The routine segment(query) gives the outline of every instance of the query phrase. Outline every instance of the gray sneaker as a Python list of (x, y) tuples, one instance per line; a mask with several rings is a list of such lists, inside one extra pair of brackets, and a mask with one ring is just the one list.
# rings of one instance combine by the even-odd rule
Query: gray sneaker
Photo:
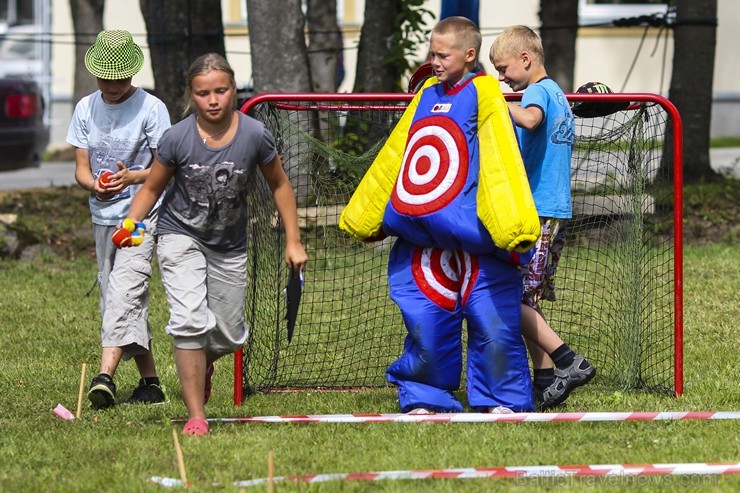
[(567, 399), (571, 391), (578, 387), (586, 384), (595, 376), (596, 370), (582, 355), (576, 355), (572, 364), (565, 368), (561, 369), (557, 368), (554, 370), (555, 378), (554, 382), (545, 389), (542, 393), (542, 400), (540, 404), (540, 409), (543, 410), (560, 405)]
[(406, 413), (406, 414), (411, 415), (428, 415), (435, 414), (435, 412), (426, 408), (419, 407), (413, 409)]
[(495, 407), (489, 407), (488, 409), (488, 413), (495, 414), (512, 414), (515, 412), (509, 408), (502, 406), (497, 406)]

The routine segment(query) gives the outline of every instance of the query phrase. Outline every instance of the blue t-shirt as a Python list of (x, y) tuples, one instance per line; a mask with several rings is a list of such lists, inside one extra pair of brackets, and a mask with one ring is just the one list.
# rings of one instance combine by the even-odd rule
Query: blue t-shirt
[(547, 77), (528, 87), (523, 94), (521, 104), (523, 108), (539, 107), (545, 116), (539, 126), (531, 131), (516, 127), (524, 163), (539, 217), (572, 218), (572, 210), (570, 187), (571, 159), (574, 140), (574, 119), (565, 95), (555, 81)]

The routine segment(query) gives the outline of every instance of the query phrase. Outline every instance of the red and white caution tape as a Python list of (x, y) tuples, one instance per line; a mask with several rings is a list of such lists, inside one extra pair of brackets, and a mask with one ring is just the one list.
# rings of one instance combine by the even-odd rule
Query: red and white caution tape
[[(425, 422), (453, 423), (508, 422), (571, 422), (610, 421), (651, 421), (674, 420), (740, 420), (740, 412), (584, 412), (495, 414), (487, 413), (445, 413), (424, 415), (418, 414), (352, 414), (264, 416), (221, 418), (208, 418), (209, 422), (230, 423), (348, 423)], [(184, 420), (176, 419), (172, 422), (179, 422)]]
[[(407, 471), (387, 471), (364, 473), (347, 473), (276, 477), (274, 481), (286, 481), (312, 483), (332, 481), (367, 481), (423, 479), (476, 479), (497, 477), (506, 478), (535, 477), (619, 476), (662, 475), (702, 475), (735, 474), (740, 473), (740, 463), (718, 464), (689, 463), (685, 464), (612, 465), (558, 466), (538, 466), (483, 468), (471, 468)], [(265, 484), (269, 481), (268, 477), (236, 482), (234, 486), (243, 487)]]
[[(284, 482), (319, 483), (333, 481), (370, 481), (393, 480), (446, 479), (516, 478), (547, 478), (580, 477), (625, 476), (684, 475), (713, 475), (740, 474), (740, 462), (735, 463), (699, 463), (612, 465), (536, 466), (497, 467), (491, 468), (468, 468), (425, 470), (408, 470), (353, 473), (342, 473), (273, 477), (274, 482)], [(249, 480), (238, 481), (232, 484), (238, 487), (258, 486), (269, 483), (269, 478), (257, 478)], [(151, 477), (154, 483), (167, 487), (182, 486), (182, 481), (173, 478)]]

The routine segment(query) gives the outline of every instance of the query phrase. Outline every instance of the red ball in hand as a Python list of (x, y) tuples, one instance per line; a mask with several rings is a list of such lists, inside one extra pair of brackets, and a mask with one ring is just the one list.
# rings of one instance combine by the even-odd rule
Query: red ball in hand
[(98, 186), (103, 189), (107, 187), (110, 183), (113, 178), (114, 174), (113, 172), (106, 170), (98, 177)]
[(123, 228), (117, 228), (114, 232), (112, 236), (112, 241), (114, 245), (120, 248), (131, 246), (131, 232)]

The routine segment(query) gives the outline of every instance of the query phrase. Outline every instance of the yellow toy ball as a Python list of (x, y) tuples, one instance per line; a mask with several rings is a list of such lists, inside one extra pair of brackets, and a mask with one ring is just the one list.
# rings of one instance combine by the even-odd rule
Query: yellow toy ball
[(130, 242), (132, 246), (138, 246), (144, 241), (144, 237), (143, 235), (138, 233), (139, 232), (135, 232), (131, 235), (130, 240)]
[(136, 228), (136, 223), (132, 220), (133, 219), (127, 218), (123, 221), (122, 225), (123, 229), (127, 230), (129, 232), (133, 232)]

